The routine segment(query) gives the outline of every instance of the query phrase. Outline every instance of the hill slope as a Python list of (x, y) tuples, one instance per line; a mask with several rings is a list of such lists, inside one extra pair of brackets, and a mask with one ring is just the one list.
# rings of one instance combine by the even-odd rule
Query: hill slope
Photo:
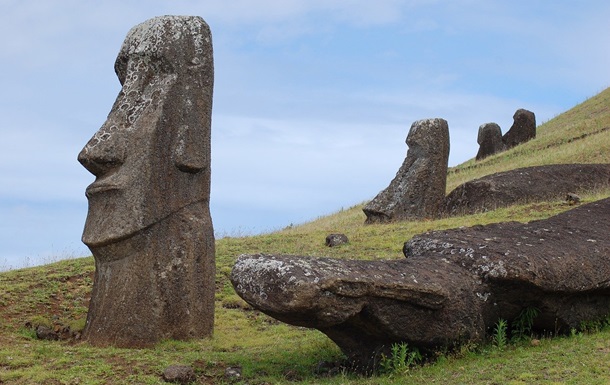
[[(258, 236), (217, 239), (216, 312), (215, 337), (210, 340), (184, 342), (168, 341), (153, 349), (139, 350), (92, 348), (78, 340), (44, 341), (37, 340), (33, 329), (37, 324), (74, 331), (83, 327), (92, 283), (93, 261), (91, 257), (61, 262), (41, 267), (0, 273), (0, 384), (163, 384), (160, 373), (169, 364), (187, 364), (196, 370), (198, 383), (215, 383), (224, 381), (224, 369), (229, 366), (241, 366), (248, 383), (324, 383), (393, 384), (443, 382), (450, 384), (471, 383), (605, 383), (609, 367), (607, 355), (610, 350), (610, 331), (568, 339), (543, 340), (536, 349), (518, 345), (505, 352), (482, 349), (485, 354), (473, 354), (470, 347), (433, 365), (413, 370), (408, 376), (360, 378), (342, 374), (328, 378), (315, 374), (314, 369), (319, 361), (337, 361), (342, 355), (327, 338), (318, 332), (284, 325), (248, 307), (234, 292), (227, 277), (238, 254), (259, 252), (368, 259), (402, 258), (401, 245), (415, 234), (430, 230), (512, 220), (525, 221), (546, 217), (570, 208), (563, 202), (546, 202), (506, 208), (474, 215), (436, 220), (365, 226), (362, 204), (305, 224)], [(448, 190), (468, 180), (497, 172), (526, 166), (559, 163), (610, 163), (610, 88), (538, 127), (537, 139), (479, 162), (470, 161), (449, 170)], [(351, 243), (335, 248), (326, 248), (324, 238), (332, 231), (348, 234)], [(610, 196), (610, 191), (593, 191), (583, 197), (586, 202)]]

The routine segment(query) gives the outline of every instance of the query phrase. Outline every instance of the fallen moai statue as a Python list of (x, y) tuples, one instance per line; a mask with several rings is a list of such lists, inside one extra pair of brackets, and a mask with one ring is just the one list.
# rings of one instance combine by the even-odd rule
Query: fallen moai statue
[(445, 199), (445, 213), (449, 215), (466, 214), (486, 211), (508, 206), (521, 202), (532, 202), (548, 200), (559, 200), (564, 199), (568, 193), (577, 193), (598, 188), (610, 188), (610, 164), (556, 164), (551, 165), (527, 167), (494, 174), (466, 182), (449, 193)]
[(377, 366), (382, 353), (388, 354), (392, 343), (405, 342), (424, 351), (471, 341), (482, 341), (500, 319), (515, 320), (524, 309), (537, 308), (540, 314), (534, 319), (533, 329), (562, 333), (581, 326), (582, 321), (602, 319), (610, 313), (610, 198), (604, 200), (583, 205), (548, 219), (526, 223), (512, 222), (426, 233), (406, 242), (404, 248), (407, 258), (402, 260), (376, 261), (345, 260), (275, 255), (243, 255), (239, 257), (231, 273), (231, 280), (238, 294), (252, 306), (277, 319), (295, 325), (315, 328), (324, 333), (338, 345), (356, 369), (367, 371)]

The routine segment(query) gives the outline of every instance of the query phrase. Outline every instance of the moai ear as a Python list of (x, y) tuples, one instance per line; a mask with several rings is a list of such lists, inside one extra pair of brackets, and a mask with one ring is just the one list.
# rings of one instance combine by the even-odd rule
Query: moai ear
[(178, 128), (174, 154), (176, 167), (181, 171), (189, 173), (197, 173), (206, 167), (205, 148), (205, 143), (199, 128), (194, 128), (184, 125)]

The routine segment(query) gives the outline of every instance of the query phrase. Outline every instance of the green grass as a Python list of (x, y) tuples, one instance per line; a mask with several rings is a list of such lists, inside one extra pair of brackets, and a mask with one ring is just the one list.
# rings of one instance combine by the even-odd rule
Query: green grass
[[(214, 338), (184, 342), (166, 341), (151, 349), (94, 348), (80, 341), (38, 341), (30, 325), (67, 326), (76, 329), (83, 327), (92, 284), (94, 266), (92, 257), (67, 260), (43, 266), (0, 273), (0, 384), (164, 384), (161, 375), (165, 367), (172, 364), (190, 365), (195, 369), (199, 384), (225, 383), (224, 370), (231, 366), (241, 366), (247, 384), (429, 384), (607, 384), (610, 371), (610, 331), (606, 325), (588, 325), (589, 333), (576, 333), (571, 337), (552, 338), (542, 337), (540, 343), (532, 346), (530, 337), (508, 340), (500, 350), (491, 343), (484, 346), (464, 346), (457, 352), (439, 354), (435, 362), (372, 377), (362, 377), (340, 371), (330, 377), (316, 374), (316, 366), (322, 361), (338, 361), (342, 356), (336, 346), (320, 332), (283, 324), (251, 308), (236, 295), (228, 279), (232, 265), (240, 253), (276, 253), (374, 260), (402, 258), (402, 244), (414, 235), (427, 231), (506, 221), (527, 221), (546, 218), (570, 208), (564, 201), (525, 204), (467, 216), (387, 224), (365, 225), (361, 204), (306, 223), (267, 234), (245, 237), (227, 237), (217, 240), (216, 314)], [(470, 161), (449, 170), (447, 188), (452, 189), (462, 182), (489, 174), (519, 167), (557, 163), (610, 163), (610, 88), (571, 110), (540, 126), (535, 140), (477, 163)], [(325, 236), (333, 232), (345, 233), (351, 239), (348, 244), (333, 248), (325, 247)], [(581, 194), (585, 203), (610, 196), (610, 189)]]

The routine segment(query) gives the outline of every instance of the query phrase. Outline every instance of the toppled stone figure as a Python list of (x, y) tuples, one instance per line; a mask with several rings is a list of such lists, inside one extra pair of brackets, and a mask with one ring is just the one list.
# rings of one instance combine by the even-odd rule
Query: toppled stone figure
[(610, 310), (610, 198), (587, 204), (547, 219), (524, 224), (513, 222), (427, 233), (406, 242), (404, 249), (407, 259), (383, 261), (366, 261), (274, 255), (243, 255), (239, 257), (231, 273), (231, 280), (238, 294), (252, 306), (277, 319), (295, 325), (319, 329), (334, 341), (357, 369), (368, 371), (377, 365), (382, 353), (388, 355), (392, 343), (405, 342), (424, 351), (483, 340), (500, 318), (510, 321), (517, 319), (522, 311), (529, 308), (538, 308), (539, 314), (534, 320), (533, 329), (568, 333), (572, 327), (578, 329), (583, 321), (606, 318)]
[(434, 218), (440, 215), (445, 194), (449, 152), (449, 131), (447, 122), (443, 119), (436, 118), (416, 121), (412, 125), (406, 140), (409, 149), (405, 160), (389, 186), (381, 192), (363, 208), (366, 217), (366, 223), (388, 222), (402, 220), (429, 218)]
[(476, 160), (480, 160), (504, 150), (504, 145), (502, 139), (502, 134), (500, 126), (495, 123), (485, 123), (479, 127), (477, 142), (480, 145), (479, 150), (476, 156)]
[(518, 145), (526, 142), (536, 137), (536, 121), (534, 113), (525, 109), (518, 109), (513, 116), (514, 122), (508, 132), (501, 138), (506, 150)]
[(567, 193), (574, 192), (581, 192), (610, 187), (610, 164), (556, 164), (551, 165), (526, 167), (493, 174), (469, 181), (459, 186), (449, 193), (445, 199), (445, 214), (450, 215), (458, 215), (482, 212), (525, 202), (532, 202), (564, 199)]
[(83, 337), (92, 344), (101, 346), (144, 347), (165, 339), (186, 339), (210, 336), (214, 328), (215, 252), (213, 228), (209, 208), (210, 186), (210, 140), (213, 82), (213, 55), (210, 29), (201, 17), (165, 16), (151, 19), (132, 28), (127, 35), (115, 63), (115, 70), (122, 87), (105, 123), (81, 151), (77, 160), (97, 178), (86, 190), (89, 208), (82, 239), (93, 253), (96, 267), (93, 290)]

